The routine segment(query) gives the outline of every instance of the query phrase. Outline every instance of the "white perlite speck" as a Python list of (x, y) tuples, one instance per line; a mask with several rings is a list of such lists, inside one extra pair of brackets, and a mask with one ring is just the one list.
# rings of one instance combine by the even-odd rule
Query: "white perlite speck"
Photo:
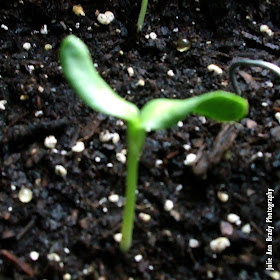
[(142, 221), (147, 222), (149, 222), (151, 220), (151, 216), (148, 214), (144, 213), (140, 212), (142, 213), (139, 213), (139, 217)]
[(260, 28), (260, 32), (265, 33), (269, 36), (270, 36), (270, 37), (274, 35), (274, 32), (268, 27), (270, 26), (265, 25), (261, 25)]
[(71, 280), (72, 279), (71, 274), (67, 273), (63, 275), (63, 280)]
[(174, 77), (175, 74), (174, 74), (173, 70), (169, 69), (171, 70), (168, 70), (167, 75), (170, 77)]
[(7, 31), (9, 29), (6, 25), (2, 24), (1, 23), (1, 28)]
[(196, 154), (191, 153), (187, 155), (185, 160), (184, 161), (184, 165), (189, 166), (189, 165), (193, 165), (195, 163), (197, 156)]
[(198, 248), (200, 245), (199, 241), (196, 239), (191, 238), (189, 241), (189, 247), (192, 248)]
[(139, 254), (134, 257), (134, 258), (136, 262), (140, 262), (143, 258), (144, 257), (140, 254)]
[(116, 156), (117, 160), (122, 163), (125, 163), (126, 161), (126, 156), (122, 153), (117, 153)]
[(249, 225), (248, 223), (244, 225), (241, 229), (242, 232), (246, 234), (250, 234), (251, 232), (251, 228), (250, 223)]
[(48, 25), (44, 24), (41, 29), (40, 32), (41, 34), (46, 35), (48, 34), (48, 31), (47, 26)]
[(220, 201), (224, 203), (228, 201), (229, 200), (229, 196), (226, 192), (220, 191), (218, 191), (217, 196)]
[[(278, 113), (275, 113), (275, 117), (278, 122), (280, 123), (280, 112), (276, 112)], [(1, 102), (1, 101), (0, 100), (0, 102)]]
[(19, 200), (23, 203), (29, 203), (32, 199), (33, 195), (32, 191), (28, 188), (24, 187), (22, 187), (19, 192), (18, 195)]
[(23, 45), (23, 49), (27, 50), (27, 51), (31, 49), (31, 44), (29, 42), (25, 42)]
[(63, 177), (67, 175), (67, 171), (65, 167), (61, 165), (56, 165), (55, 168), (55, 173), (58, 175)]
[(166, 200), (164, 206), (164, 210), (168, 212), (172, 210), (174, 208), (174, 204), (173, 201), (169, 200)]
[(132, 67), (128, 67), (127, 70), (129, 77), (133, 77), (134, 75), (134, 69)]
[(207, 66), (208, 71), (213, 72), (214, 72), (219, 75), (223, 74), (223, 70), (218, 66), (214, 64), (211, 64)]
[(163, 163), (163, 161), (159, 159), (157, 159), (155, 163), (155, 166), (158, 167), (162, 165)]
[(36, 261), (39, 259), (39, 253), (36, 251), (32, 251), (32, 253), (31, 251), (29, 255), (31, 260)]
[(241, 223), (240, 217), (237, 215), (233, 213), (229, 213), (231, 214), (228, 214), (227, 218), (228, 222), (232, 223), (233, 224), (240, 225)]
[(59, 255), (55, 253), (51, 253), (47, 255), (47, 257), (50, 261), (59, 262), (60, 262), (61, 259)]
[(113, 203), (115, 203), (119, 201), (119, 195), (117, 194), (111, 194), (108, 198), (109, 201)]
[(112, 133), (112, 143), (115, 144), (119, 142), (120, 141), (120, 137), (118, 133)]
[(225, 250), (225, 249), (231, 245), (229, 239), (225, 237), (220, 237), (216, 239), (215, 239), (210, 242), (210, 246), (211, 250), (215, 253), (220, 253)]
[(122, 234), (120, 233), (116, 233), (114, 236), (114, 240), (119, 243), (121, 242), (122, 238)]
[(280, 272), (278, 271), (273, 271), (271, 272), (270, 273), (270, 277), (274, 280), (280, 280)]
[(73, 146), (71, 150), (74, 152), (80, 153), (80, 152), (84, 151), (85, 147), (84, 143), (81, 141), (77, 141), (75, 145)]
[(4, 110), (3, 111), (7, 108), (4, 106), (8, 103), (7, 102), (6, 100), (0, 100), (0, 110)]
[(55, 147), (57, 143), (57, 138), (56, 140), (55, 136), (51, 135), (47, 137), (46, 137), (44, 141), (44, 143), (45, 147), (51, 149), (55, 148)]
[(104, 25), (109, 25), (114, 19), (114, 15), (111, 11), (107, 11), (104, 13), (99, 13), (97, 17), (98, 22)]
[(155, 40), (157, 38), (157, 34), (155, 32), (151, 32), (149, 35), (150, 39)]
[(145, 86), (145, 81), (143, 79), (139, 79), (141, 80), (138, 80), (137, 84), (135, 85), (140, 86), (142, 87)]

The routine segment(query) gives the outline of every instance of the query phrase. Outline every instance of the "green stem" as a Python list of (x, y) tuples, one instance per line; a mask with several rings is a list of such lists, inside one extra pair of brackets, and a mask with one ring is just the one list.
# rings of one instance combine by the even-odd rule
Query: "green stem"
[(128, 151), (127, 165), (126, 188), (126, 192), (125, 196), (126, 198), (122, 226), (122, 239), (120, 244), (120, 248), (122, 252), (126, 252), (131, 246), (132, 240), (133, 227), (135, 211), (136, 193), (138, 177), (138, 169), (139, 161), (145, 139), (146, 134), (144, 130), (139, 128), (133, 123), (128, 123), (127, 131)]
[(142, 28), (144, 21), (146, 13), (148, 2), (148, 0), (142, 0), (141, 8), (138, 19), (137, 26), (137, 30), (138, 32), (142, 30)]

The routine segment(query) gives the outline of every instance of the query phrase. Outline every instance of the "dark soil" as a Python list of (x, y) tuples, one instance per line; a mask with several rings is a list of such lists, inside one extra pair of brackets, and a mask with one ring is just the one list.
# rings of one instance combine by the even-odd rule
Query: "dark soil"
[[(0, 4), (0, 100), (6, 100), (5, 110), (0, 111), (0, 279), (69, 279), (67, 273), (74, 279), (157, 279), (161, 280), (200, 279), (272, 279), (266, 270), (267, 244), (273, 244), (273, 267), (280, 272), (279, 230), (280, 127), (274, 116), (280, 110), (279, 81), (269, 71), (257, 68), (240, 70), (239, 80), (242, 94), (250, 103), (249, 115), (238, 125), (222, 125), (193, 115), (184, 121), (183, 126), (160, 132), (150, 133), (141, 159), (139, 185), (133, 243), (131, 250), (125, 255), (121, 253), (113, 235), (120, 231), (125, 179), (125, 165), (116, 159), (116, 154), (126, 148), (125, 127), (119, 120), (93, 112), (80, 101), (63, 78), (58, 58), (59, 45), (65, 36), (72, 33), (83, 39), (90, 49), (98, 70), (109, 84), (122, 96), (141, 107), (149, 100), (158, 97), (183, 98), (218, 89), (232, 91), (228, 75), (228, 68), (233, 59), (242, 58), (260, 59), (279, 64), (280, 45), (279, 34), (280, 30), (279, 1), (207, 1), (150, 1), (142, 34), (136, 34), (136, 23), (141, 1), (116, 0), (108, 1), (81, 0), (86, 16), (81, 18), (72, 12), (74, 1), (35, 0), (11, 1)], [(226, 235), (232, 244), (220, 254), (214, 254), (209, 247), (210, 240)], [(116, 19), (108, 26), (97, 26), (96, 11), (113, 11)], [(268, 187), (274, 190), (273, 224), (266, 223)], [(120, 141), (115, 144), (99, 141), (99, 134), (107, 130), (120, 134)], [(33, 190), (33, 200), (23, 204), (18, 198), (19, 190), (24, 186)], [(176, 42), (180, 37), (190, 39), (191, 49), (181, 53), (176, 50)], [(44, 138), (53, 134), (58, 140), (55, 151), (44, 147)], [(183, 165), (188, 153), (198, 154), (197, 163), (192, 167)], [(77, 140), (82, 140), (87, 148), (81, 153), (70, 151)], [(230, 212), (240, 216), (241, 225), (225, 223)], [(208, 71), (207, 65), (215, 63), (223, 69), (222, 76)], [(55, 174), (55, 165), (63, 165), (68, 171), (66, 178)], [(272, 37), (260, 32), (261, 24), (266, 24), (275, 32)], [(220, 190), (229, 194), (229, 201), (222, 203), (216, 195)], [(172, 212), (163, 211), (166, 199), (174, 201), (174, 208)], [(272, 243), (266, 241), (268, 225), (274, 226)], [(118, 204), (105, 199), (113, 193), (121, 195)], [(199, 241), (199, 248), (189, 248), (189, 241), (192, 237)], [(146, 222), (139, 218), (139, 212), (151, 215), (151, 220)], [(241, 229), (246, 223), (251, 225), (251, 233), (244, 233)], [(29, 257), (32, 251), (39, 252), (39, 259), (34, 261)], [(50, 260), (47, 255), (55, 252), (61, 261)], [(144, 38), (151, 32), (157, 33), (157, 40)], [(126, 67), (133, 67), (135, 74), (130, 78)], [(140, 78), (145, 80), (145, 87), (135, 86)], [(28, 52), (22, 47), (26, 41), (32, 44)], [(39, 33), (43, 25), (47, 25), (48, 34)], [(138, 263), (134, 257), (139, 254), (144, 257)], [(52, 44), (52, 50), (45, 50), (45, 44)], [(174, 77), (166, 75), (169, 69), (174, 71)], [(184, 148), (185, 143), (191, 146), (188, 152)], [(155, 165), (158, 159), (162, 160), (162, 165)]]

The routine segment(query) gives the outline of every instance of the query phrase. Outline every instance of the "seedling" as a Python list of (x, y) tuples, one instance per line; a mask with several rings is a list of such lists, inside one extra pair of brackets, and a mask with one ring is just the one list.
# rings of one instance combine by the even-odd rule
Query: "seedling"
[(125, 252), (131, 247), (134, 217), (138, 173), (138, 166), (147, 131), (152, 131), (169, 128), (171, 127), (191, 113), (205, 116), (218, 121), (235, 121), (239, 120), (245, 116), (248, 110), (248, 104), (246, 100), (229, 92), (219, 91), (208, 93), (183, 100), (158, 98), (147, 102), (141, 110), (134, 104), (125, 100), (115, 93), (94, 68), (88, 48), (81, 40), (73, 35), (70, 35), (63, 40), (60, 51), (60, 58), (62, 67), (65, 77), (78, 95), (88, 106), (97, 111), (125, 120), (127, 123), (127, 135), (128, 149), (125, 203), (122, 226), (122, 239), (120, 245), (121, 250)]
[(137, 30), (139, 33), (142, 29), (142, 28), (144, 21), (146, 13), (148, 2), (148, 0), (142, 0), (140, 13), (139, 14), (137, 25)]
[(234, 90), (237, 93), (235, 94), (241, 95), (241, 92), (238, 86), (236, 75), (237, 68), (241, 66), (252, 67), (259, 67), (264, 68), (270, 70), (274, 73), (279, 77), (280, 77), (280, 68), (276, 65), (269, 62), (266, 62), (261, 60), (241, 59), (240, 60), (234, 61), (231, 65), (229, 69), (229, 73), (230, 79), (232, 83)]

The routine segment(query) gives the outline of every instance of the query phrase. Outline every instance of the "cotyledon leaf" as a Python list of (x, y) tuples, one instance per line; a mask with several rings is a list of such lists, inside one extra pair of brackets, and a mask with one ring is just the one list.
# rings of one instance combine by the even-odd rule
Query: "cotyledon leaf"
[(94, 67), (92, 61), (88, 48), (79, 38), (73, 35), (68, 35), (63, 41), (60, 50), (60, 59), (64, 75), (72, 87), (78, 95), (88, 106), (97, 111), (123, 119), (127, 121), (134, 121), (139, 118), (139, 110), (136, 105), (127, 101), (116, 94), (97, 72)]
[(174, 125), (179, 121), (184, 119), (188, 115), (192, 113), (208, 117), (217, 121), (237, 121), (243, 118), (248, 111), (248, 102), (243, 98), (228, 92), (222, 91), (217, 91), (208, 93), (198, 96), (182, 100), (174, 99), (154, 99), (145, 104), (141, 111), (140, 122), (143, 129), (150, 130), (166, 129)]

